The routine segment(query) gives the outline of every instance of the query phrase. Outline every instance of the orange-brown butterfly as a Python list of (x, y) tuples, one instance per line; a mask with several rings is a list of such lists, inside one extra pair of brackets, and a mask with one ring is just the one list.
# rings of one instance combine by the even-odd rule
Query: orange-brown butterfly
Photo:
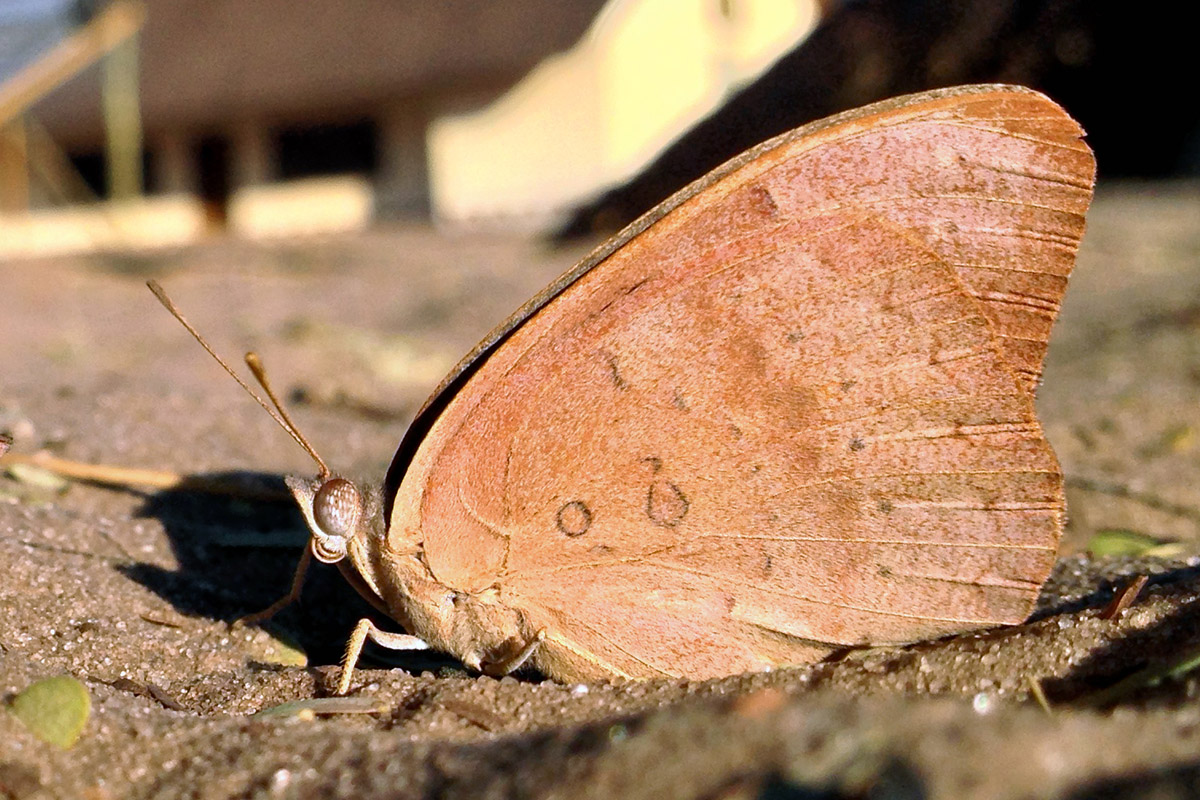
[(683, 189), (604, 244), (503, 323), (453, 370), (417, 415), (389, 468), (379, 505), (323, 464), (315, 479), (288, 478), (312, 532), (291, 599), (311, 556), (338, 564), (355, 588), (408, 632), (386, 632), (363, 619), (351, 639), (338, 692), (345, 692), (365, 638), (396, 649), (434, 647), (495, 675), (529, 662), (557, 680), (718, 676), (816, 660), (844, 646), (904, 642), (1025, 620), (1054, 561), (1065, 512), (1061, 472), (1032, 405), (1046, 346), (1082, 233), (1096, 168), (1080, 128), (1062, 109), (1037, 92), (1010, 86), (966, 86), (898, 98), (824, 119), (765, 142)]

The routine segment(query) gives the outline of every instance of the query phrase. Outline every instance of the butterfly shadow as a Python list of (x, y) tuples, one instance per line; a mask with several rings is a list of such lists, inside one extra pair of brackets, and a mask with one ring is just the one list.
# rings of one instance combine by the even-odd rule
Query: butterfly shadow
[[(1186, 682), (1168, 679), (1165, 673), (1172, 665), (1200, 654), (1200, 603), (1195, 586), (1200, 578), (1200, 567), (1180, 567), (1151, 574), (1134, 605), (1121, 614), (1128, 615), (1151, 593), (1172, 603), (1174, 608), (1152, 624), (1144, 627), (1121, 626), (1119, 618), (1109, 621), (1113, 628), (1113, 638), (1077, 661), (1069, 673), (1042, 681), (1042, 687), (1051, 703), (1082, 707), (1109, 707), (1118, 703), (1169, 705), (1184, 701)], [(1048, 608), (1036, 615), (1035, 619), (1103, 608), (1132, 580), (1125, 576), (1106, 579), (1089, 595)], [(1160, 677), (1153, 677), (1156, 671), (1164, 672)]]
[[(141, 561), (117, 567), (123, 574), (161, 596), (181, 614), (218, 620), (228, 624), (267, 607), (288, 593), (297, 564), (308, 541), (307, 525), (279, 474), (235, 471), (189, 475), (181, 487), (145, 494), (143, 504), (135, 512), (139, 517), (157, 519), (163, 526), (178, 568), (170, 569)], [(339, 664), (350, 630), (365, 616), (386, 630), (398, 630), (398, 624), (381, 615), (349, 586), (336, 567), (314, 561), (308, 569), (301, 598), (262, 624), (300, 645), (312, 665)], [(245, 492), (222, 494), (190, 487), (217, 485), (247, 487)]]

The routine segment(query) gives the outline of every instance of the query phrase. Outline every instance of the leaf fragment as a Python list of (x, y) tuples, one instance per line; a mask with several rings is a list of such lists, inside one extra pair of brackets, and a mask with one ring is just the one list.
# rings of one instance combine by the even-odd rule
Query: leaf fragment
[(86, 724), (91, 711), (91, 700), (87, 689), (75, 678), (63, 675), (37, 681), (22, 691), (11, 701), (10, 710), (37, 738), (67, 750), (76, 743)]

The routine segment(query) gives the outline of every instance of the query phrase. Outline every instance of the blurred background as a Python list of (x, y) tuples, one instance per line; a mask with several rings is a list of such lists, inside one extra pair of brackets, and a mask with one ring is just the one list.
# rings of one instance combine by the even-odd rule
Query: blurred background
[[(276, 485), (279, 473), (312, 474), (313, 463), (189, 338), (144, 287), (157, 278), (220, 354), (261, 353), (298, 426), (337, 472), (378, 484), (407, 425), (438, 382), (483, 335), (618, 227), (738, 152), (805, 122), (890, 96), (960, 83), (1013, 82), (1046, 91), (1082, 123), (1099, 160), (1100, 186), (1038, 392), (1039, 413), (1067, 477), (1069, 517), (1062, 553), (1105, 552), (1200, 560), (1200, 107), (1195, 86), (1195, 31), (1180, 2), (1079, 0), (0, 0), (0, 429), (16, 440), (0, 469), (0, 654), (21, 672), (48, 669), (92, 677), (126, 675), (184, 698), (189, 714), (172, 713), (170, 725), (213, 721), (193, 715), (263, 707), (249, 681), (308, 679), (270, 667), (280, 656), (254, 655), (222, 624), (264, 607), (287, 591), (305, 528), (293, 510), (197, 492), (106, 490), (15, 463), (42, 450), (63, 459), (221, 478), (249, 471)], [(333, 568), (316, 568), (304, 602), (277, 621), (311, 664), (337, 664), (349, 629), (368, 610)], [(232, 745), (189, 733), (184, 739), (206, 757), (164, 757), (140, 702), (102, 724), (123, 754), (99, 756), (96, 768), (44, 765), (41, 775), (110, 775), (112, 764), (146, 763), (152, 781), (186, 778)], [(1137, 621), (1138, 637), (1121, 639), (1088, 622), (1076, 635), (1123, 643), (1117, 661), (1192, 643), (1193, 618), (1178, 614), (1179, 628)], [(1047, 639), (1046, 674), (1091, 676), (1083, 638)], [(1093, 571), (1065, 566), (1067, 585), (1085, 587)], [(1013, 675), (1034, 674), (1017, 647)], [(185, 766), (160, 778), (167, 761)]]
[[(728, 158), (773, 135), (826, 115), (898, 94), (963, 83), (1014, 82), (1045, 91), (1084, 124), (1102, 179), (1038, 393), (1040, 417), (1066, 472), (1070, 518), (1063, 553), (1091, 549), (1106, 532), (1143, 550), (1183, 542), (1200, 559), (1200, 158), (1193, 33), (1179, 3), (1100, 0), (533, 0), (0, 0), (0, 427), (16, 440), (0, 479), (0, 548), (21, 566), (9, 571), (80, 588), (70, 613), (108, 619), (119, 609), (154, 609), (142, 586), (190, 618), (231, 619), (275, 600), (288, 586), (302, 526), (232, 501), (108, 492), (7, 469), (15, 457), (44, 450), (71, 460), (221, 475), (233, 470), (310, 473), (309, 458), (204, 355), (145, 289), (145, 278), (158, 278), (220, 353), (261, 352), (304, 433), (340, 473), (379, 480), (410, 419), (440, 380), (480, 337), (615, 229)], [(152, 680), (164, 685), (243, 661), (226, 646), (159, 647), (184, 658)], [(39, 630), (47, 652), (59, 652), (56, 597), (38, 594), (1, 632)], [(333, 663), (360, 607), (304, 639), (314, 663)], [(91, 584), (76, 580), (74, 552), (110, 557), (136, 585), (115, 580), (99, 560)], [(348, 591), (331, 568), (327, 592)]]
[(172, 247), (220, 234), (261, 240), (354, 230), (395, 221), (559, 235), (611, 231), (732, 155), (774, 134), (838, 111), (901, 93), (968, 82), (1012, 82), (1042, 89), (1061, 103), (1086, 127), (1104, 178), (1166, 178), (1200, 173), (1200, 108), (1190, 87), (1195, 74), (1180, 4), (1074, 0), (444, 0), (435, 3), (389, 0), (0, 0), (0, 257), (112, 249)]

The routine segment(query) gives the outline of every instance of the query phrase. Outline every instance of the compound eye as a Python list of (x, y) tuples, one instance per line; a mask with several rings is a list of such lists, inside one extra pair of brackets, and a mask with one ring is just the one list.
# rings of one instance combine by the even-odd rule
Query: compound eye
[(353, 483), (343, 478), (332, 478), (324, 483), (313, 498), (313, 517), (322, 532), (330, 536), (349, 538), (354, 534), (363, 511), (363, 501), (361, 495)]

